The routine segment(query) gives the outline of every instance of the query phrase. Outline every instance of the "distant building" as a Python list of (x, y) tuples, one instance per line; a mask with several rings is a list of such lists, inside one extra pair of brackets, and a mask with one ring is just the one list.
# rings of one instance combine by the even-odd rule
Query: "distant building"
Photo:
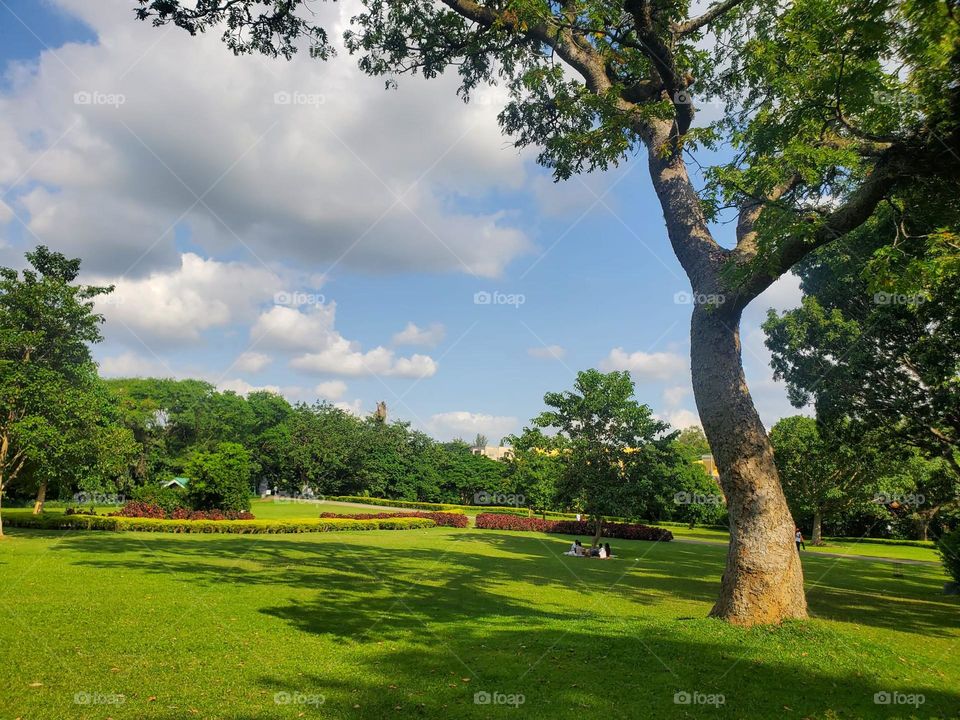
[(185, 489), (189, 483), (189, 479), (185, 477), (176, 477), (161, 484), (162, 487), (167, 488), (176, 488)]
[(713, 458), (712, 454), (701, 455), (700, 460), (694, 462), (702, 465), (709, 475), (718, 481), (719, 479), (719, 472)]
[(470, 451), (475, 455), (482, 455), (493, 460), (501, 460), (513, 457), (513, 452), (512, 448), (504, 446), (493, 446), (488, 445), (481, 447), (472, 447)]

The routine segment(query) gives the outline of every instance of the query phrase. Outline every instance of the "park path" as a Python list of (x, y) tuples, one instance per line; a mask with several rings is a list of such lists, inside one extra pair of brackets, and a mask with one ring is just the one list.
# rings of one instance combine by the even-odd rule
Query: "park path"
[[(812, 557), (822, 557), (871, 561), (895, 564), (930, 566), (935, 566), (941, 564), (935, 561), (926, 561), (910, 559), (887, 558), (874, 556), (854, 554), (848, 554), (816, 551), (812, 551), (806, 554)], [(688, 538), (675, 537), (673, 541), (679, 543), (700, 544), (720, 546), (727, 546), (729, 542)]]

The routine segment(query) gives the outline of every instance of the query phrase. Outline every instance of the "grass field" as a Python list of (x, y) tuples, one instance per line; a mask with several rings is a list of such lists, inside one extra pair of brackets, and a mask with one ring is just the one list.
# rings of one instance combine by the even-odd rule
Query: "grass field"
[[(960, 599), (940, 594), (945, 576), (938, 566), (907, 566), (898, 578), (889, 563), (804, 556), (812, 622), (745, 631), (705, 618), (717, 588), (725, 551), (722, 546), (617, 541), (618, 560), (602, 561), (562, 557), (569, 540), (547, 535), (437, 528), (429, 530), (256, 537), (13, 530), (0, 546), (0, 582), (4, 610), (0, 633), (0, 706), (3, 718), (378, 718), (390, 717), (645, 718), (668, 717), (765, 718), (956, 717), (960, 711)], [(877, 692), (924, 696), (920, 706), (875, 705)], [(675, 704), (677, 692), (719, 703), (712, 705)], [(475, 704), (475, 693), (489, 693), (514, 705)]]

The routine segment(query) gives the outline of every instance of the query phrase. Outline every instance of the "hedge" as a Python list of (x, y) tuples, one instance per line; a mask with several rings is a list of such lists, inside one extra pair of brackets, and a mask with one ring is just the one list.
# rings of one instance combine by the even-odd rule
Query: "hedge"
[(495, 512), (503, 514), (511, 514), (526, 517), (530, 515), (530, 511), (526, 508), (491, 506), (481, 506), (461, 505), (445, 503), (434, 503), (414, 501), (396, 500), (359, 496), (325, 496), (326, 500), (357, 503), (376, 506), (382, 506), (417, 509), (432, 511), (455, 512), (479, 511)]
[(416, 511), (410, 512), (402, 511), (393, 513), (387, 512), (372, 514), (345, 514), (326, 512), (320, 513), (320, 518), (325, 519), (337, 518), (360, 519), (378, 519), (407, 518), (411, 517), (428, 519), (432, 521), (438, 526), (464, 528), (468, 527), (469, 523), (467, 516), (462, 513), (452, 512), (436, 512)]
[(400, 517), (380, 519), (356, 519), (330, 518), (291, 520), (172, 520), (149, 518), (132, 518), (116, 516), (66, 515), (58, 513), (46, 513), (36, 516), (30, 511), (3, 510), (3, 523), (8, 527), (47, 529), (64, 529), (185, 533), (268, 534), (346, 531), (361, 530), (399, 530), (435, 527), (436, 523), (428, 518), (416, 517)]
[[(533, 531), (571, 535), (593, 535), (594, 529), (590, 521), (545, 520), (540, 518), (519, 518), (510, 515), (493, 513), (482, 513), (477, 516), (475, 526), (479, 529)], [(632, 540), (671, 541), (674, 537), (669, 530), (640, 524), (622, 523), (604, 523), (602, 537)]]

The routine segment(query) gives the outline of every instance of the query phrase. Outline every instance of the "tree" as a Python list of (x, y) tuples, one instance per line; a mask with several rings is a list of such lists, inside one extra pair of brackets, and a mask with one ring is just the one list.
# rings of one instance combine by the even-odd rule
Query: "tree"
[(857, 504), (869, 502), (877, 495), (883, 465), (881, 453), (864, 440), (853, 445), (842, 436), (842, 428), (824, 431), (812, 417), (793, 416), (779, 420), (772, 429), (770, 435), (783, 488), (794, 515), (812, 515), (811, 544), (821, 545), (823, 521)]
[[(498, 117), (518, 147), (539, 146), (539, 161), (560, 178), (615, 165), (645, 146), (652, 184), (661, 204), (671, 245), (692, 286), (691, 367), (695, 399), (728, 502), (732, 536), (719, 598), (711, 614), (745, 625), (807, 616), (801, 565), (793, 547), (793, 523), (779, 481), (769, 441), (746, 385), (740, 358), (739, 321), (745, 307), (805, 255), (866, 223), (883, 203), (920, 184), (929, 190), (929, 202), (954, 201), (960, 172), (960, 84), (956, 83), (960, 21), (949, 2), (899, 2), (895, 0), (796, 0), (790, 3), (720, 0), (695, 17), (689, 15), (690, 3), (648, 0), (500, 3), (493, 0), (367, 0), (345, 35), (345, 44), (367, 74), (387, 77), (418, 72), (429, 78), (455, 67), (465, 101), (482, 83), (504, 81), (512, 98)], [(307, 0), (139, 0), (138, 19), (179, 26), (192, 34), (223, 25), (223, 39), (233, 52), (292, 57), (301, 41), (308, 43), (311, 55), (324, 60), (334, 52), (325, 29), (316, 25)], [(699, 195), (688, 176), (684, 152), (728, 146), (727, 162), (706, 169), (707, 188)], [(695, 97), (722, 101), (724, 115), (709, 127), (695, 127)], [(729, 210), (736, 222), (736, 247), (723, 246), (708, 225)]]
[(698, 426), (691, 426), (680, 431), (676, 441), (678, 445), (688, 451), (692, 460), (699, 460), (701, 456), (710, 454), (710, 446), (702, 429)]
[(189, 479), (187, 487), (187, 497), (190, 504), (194, 509), (205, 510), (217, 509), (235, 511), (249, 511), (251, 506), (251, 472), (252, 468), (250, 454), (243, 446), (237, 443), (224, 442), (220, 444), (214, 452), (198, 451), (191, 457), (186, 469)]
[(488, 440), (486, 436), (480, 433), (477, 433), (472, 447), (482, 449), (486, 447)]
[(550, 510), (558, 509), (558, 489), (564, 469), (565, 461), (563, 456), (567, 451), (567, 443), (563, 436), (548, 436), (538, 429), (525, 428), (519, 436), (511, 436), (507, 439), (513, 450), (512, 456), (507, 459), (507, 479), (511, 492), (523, 498), (527, 507), (542, 514)]
[(114, 289), (75, 284), (80, 266), (80, 259), (70, 259), (43, 246), (25, 255), (31, 267), (20, 273), (10, 268), (0, 268), (0, 501), (7, 488), (29, 464), (40, 474), (42, 466), (51, 467), (50, 461), (63, 437), (79, 429), (80, 415), (64, 408), (64, 400), (75, 396), (75, 389), (89, 380), (92, 362), (88, 345), (101, 340), (99, 326), (104, 318), (93, 311), (93, 299)]
[(596, 370), (578, 372), (573, 391), (546, 394), (543, 399), (550, 409), (533, 420), (534, 427), (542, 429), (551, 428), (564, 438), (569, 448), (559, 455), (563, 462), (559, 494), (591, 516), (595, 525), (594, 546), (602, 536), (603, 515), (636, 515), (643, 500), (673, 458), (672, 436), (666, 434), (670, 426), (653, 418), (652, 409), (633, 400), (634, 386), (627, 372), (602, 373)]
[[(942, 458), (960, 483), (960, 355), (960, 251), (950, 255), (940, 252), (940, 243), (949, 242), (960, 248), (955, 236), (936, 229), (951, 224), (960, 229), (960, 206), (946, 204), (916, 220), (906, 219), (890, 208), (886, 217), (842, 243), (825, 248), (799, 266), (805, 295), (800, 307), (779, 315), (771, 310), (764, 325), (776, 377), (786, 379), (791, 400), (798, 407), (814, 402), (818, 418), (831, 422), (847, 419), (871, 430), (884, 430), (889, 443), (907, 443), (930, 457)], [(872, 255), (883, 267), (884, 273), (866, 273), (859, 258)], [(895, 252), (876, 254), (890, 244)]]

